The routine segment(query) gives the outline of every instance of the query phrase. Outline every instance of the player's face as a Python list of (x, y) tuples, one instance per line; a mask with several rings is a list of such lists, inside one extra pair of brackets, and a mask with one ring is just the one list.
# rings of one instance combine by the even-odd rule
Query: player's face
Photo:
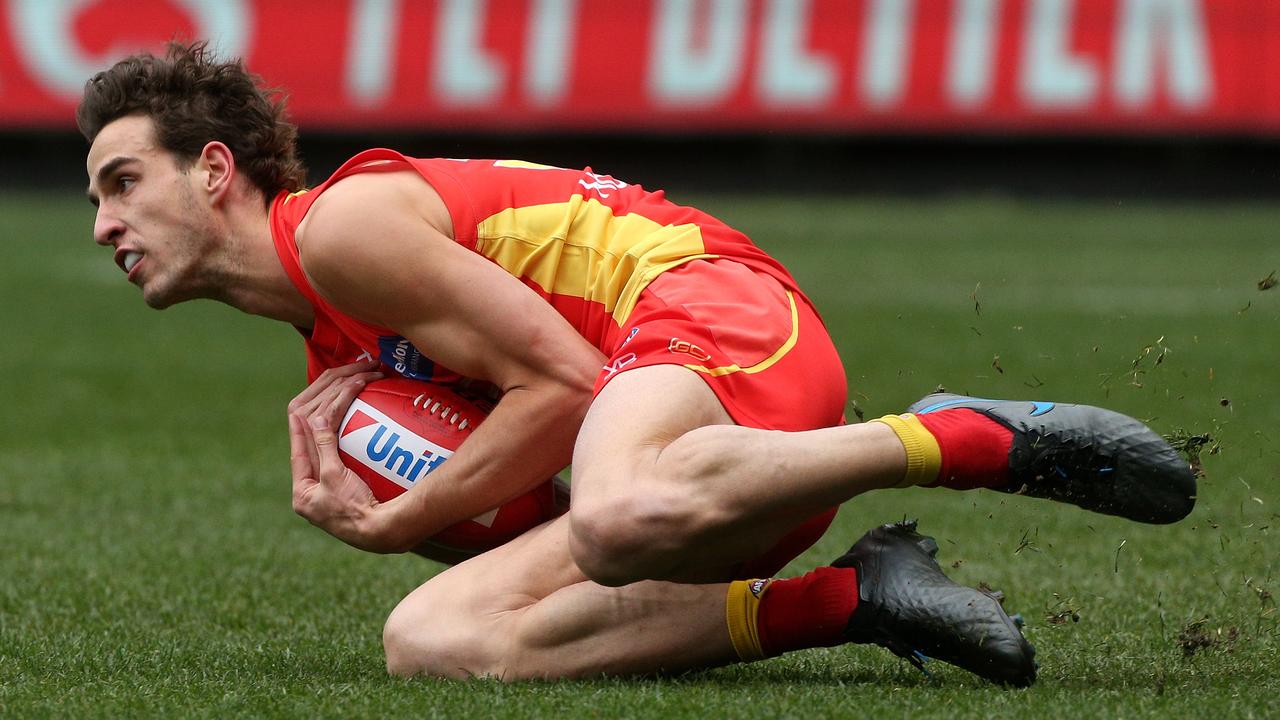
[(90, 200), (98, 207), (93, 231), (95, 243), (114, 248), (114, 259), (129, 281), (141, 287), (146, 304), (159, 309), (194, 297), (206, 297), (213, 293), (217, 274), (210, 261), (217, 244), (210, 209), (198, 193), (198, 173), (191, 168), (180, 169), (174, 155), (157, 144), (151, 119), (137, 115), (118, 119), (104, 127), (92, 143), (87, 160)]

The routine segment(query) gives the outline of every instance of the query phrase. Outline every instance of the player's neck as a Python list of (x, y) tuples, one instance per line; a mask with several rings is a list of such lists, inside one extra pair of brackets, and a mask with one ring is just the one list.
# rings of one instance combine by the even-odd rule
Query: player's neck
[(286, 322), (301, 328), (311, 328), (314, 323), (314, 312), (312, 306), (290, 281), (274, 254), (260, 262), (241, 268), (240, 281), (221, 299), (228, 304), (246, 313)]
[(228, 217), (228, 254), (225, 263), (231, 277), (220, 285), (223, 291), (217, 299), (246, 313), (281, 321), (303, 328), (310, 328), (314, 323), (314, 312), (312, 306), (290, 280), (276, 252), (266, 211), (252, 208)]

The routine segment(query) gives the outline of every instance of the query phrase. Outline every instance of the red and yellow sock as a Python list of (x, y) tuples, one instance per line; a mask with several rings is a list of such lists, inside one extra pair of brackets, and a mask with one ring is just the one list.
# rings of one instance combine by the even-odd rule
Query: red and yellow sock
[(857, 604), (857, 588), (856, 571), (851, 568), (821, 567), (798, 578), (737, 581), (730, 583), (726, 600), (726, 618), (731, 641), (741, 660), (750, 661), (772, 657), (795, 649), (832, 646), (845, 642), (843, 632)]
[(889, 415), (872, 420), (889, 426), (896, 434), (906, 450), (907, 460), (906, 474), (897, 487), (909, 487), (931, 483), (940, 476), (942, 465), (942, 456), (940, 444), (933, 434), (921, 423), (918, 416), (911, 414)]
[(886, 416), (872, 421), (887, 424), (898, 436), (907, 452), (907, 471), (899, 487), (919, 486), (941, 486), (953, 489), (972, 489), (982, 487), (996, 487), (1009, 483), (1008, 455), (1013, 439), (1012, 431), (994, 420), (967, 408), (955, 408), (921, 415), (907, 414)]

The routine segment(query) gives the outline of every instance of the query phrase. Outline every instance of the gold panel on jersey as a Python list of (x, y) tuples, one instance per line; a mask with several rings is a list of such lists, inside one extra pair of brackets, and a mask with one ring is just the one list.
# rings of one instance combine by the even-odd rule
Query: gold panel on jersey
[(571, 296), (602, 304), (618, 324), (623, 325), (633, 309), (642, 290), (662, 272), (695, 259), (716, 257), (706, 254), (700, 228), (696, 224), (665, 225), (635, 213), (615, 215), (613, 209), (596, 200), (574, 195), (569, 201), (506, 209), (481, 221), (477, 227), (477, 250), (516, 277), (528, 279), (549, 293)]
[(496, 167), (525, 169), (538, 170), (561, 170), (562, 168), (521, 160), (497, 160), (492, 164)]

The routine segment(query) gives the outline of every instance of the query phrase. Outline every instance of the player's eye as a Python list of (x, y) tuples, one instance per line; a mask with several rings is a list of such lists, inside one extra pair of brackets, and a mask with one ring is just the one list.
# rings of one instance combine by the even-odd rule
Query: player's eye
[(131, 188), (135, 184), (136, 180), (130, 176), (121, 176), (117, 181), (117, 186), (120, 192), (125, 192)]

